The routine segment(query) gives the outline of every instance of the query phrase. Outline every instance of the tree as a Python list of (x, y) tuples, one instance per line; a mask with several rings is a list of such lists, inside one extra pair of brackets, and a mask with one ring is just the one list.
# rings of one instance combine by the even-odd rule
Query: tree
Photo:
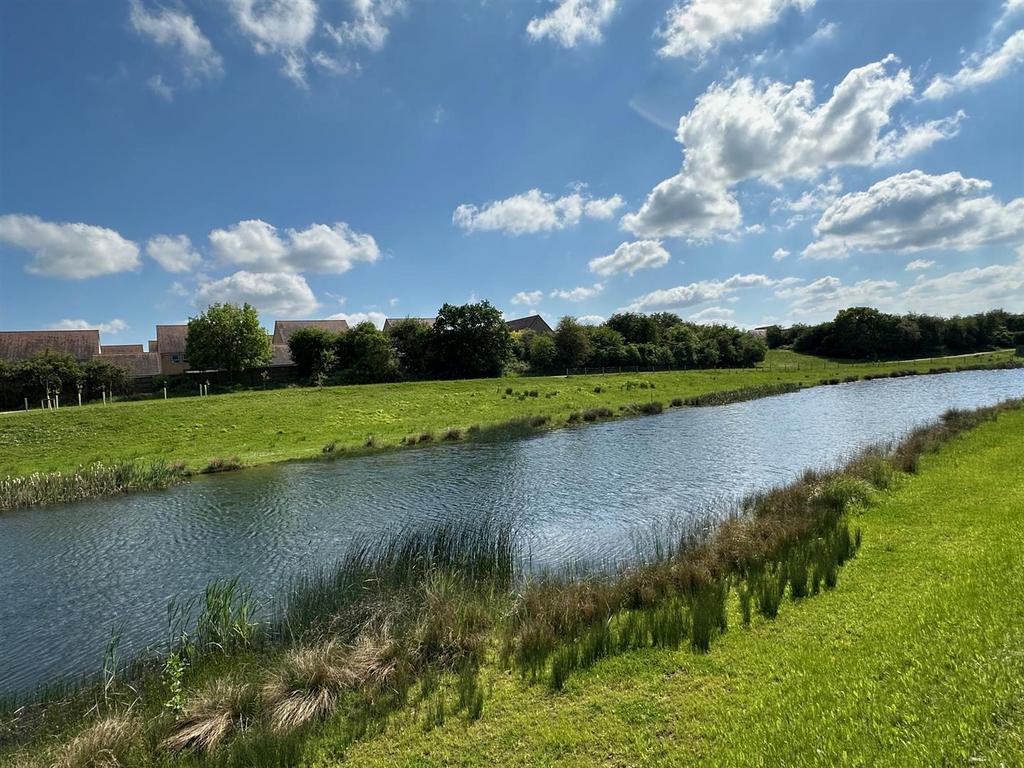
[(322, 328), (306, 327), (296, 331), (288, 338), (289, 355), (301, 374), (320, 383), (337, 366), (337, 355), (335, 351), (338, 335)]
[(247, 303), (240, 307), (229, 303), (210, 305), (205, 312), (189, 320), (186, 341), (186, 356), (191, 368), (199, 370), (224, 370), (234, 374), (243, 370), (265, 366), (270, 362), (272, 355), (271, 344), (265, 330), (261, 327), (256, 309)]
[(432, 343), (431, 366), (437, 375), (448, 378), (467, 378), (500, 376), (511, 354), (511, 342), (510, 333), (499, 311), (487, 301), (462, 305), (445, 304), (440, 310), (432, 330)]
[(528, 353), (530, 365), (533, 370), (539, 372), (550, 370), (554, 365), (557, 355), (557, 349), (555, 343), (550, 334), (536, 334), (529, 341)]
[(625, 341), (620, 333), (603, 325), (586, 328), (590, 350), (588, 364), (596, 366), (607, 366), (622, 365), (625, 354)]
[(392, 381), (398, 378), (398, 364), (394, 350), (387, 336), (375, 327), (372, 322), (366, 321), (359, 324), (341, 337), (340, 344), (344, 345), (346, 353), (343, 357), (346, 361), (345, 376), (347, 380), (359, 383), (366, 383)]
[(613, 314), (605, 323), (607, 327), (620, 333), (624, 339), (626, 343), (642, 344), (647, 343), (656, 343), (659, 338), (659, 320), (665, 320), (665, 315), (659, 315), (657, 320), (654, 316), (648, 316), (638, 313), (627, 312)]
[(559, 363), (564, 367), (568, 368), (584, 366), (588, 361), (591, 352), (587, 328), (578, 322), (574, 317), (566, 316), (559, 321), (554, 334)]
[(416, 319), (407, 318), (388, 325), (386, 333), (396, 354), (397, 360), (402, 376), (406, 378), (424, 378), (427, 374), (431, 340), (431, 330), (430, 326)]

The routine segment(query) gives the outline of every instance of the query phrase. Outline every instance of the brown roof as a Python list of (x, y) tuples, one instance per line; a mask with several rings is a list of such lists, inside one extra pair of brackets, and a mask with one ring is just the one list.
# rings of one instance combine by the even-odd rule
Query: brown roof
[(543, 319), (539, 314), (507, 321), (506, 325), (510, 331), (518, 331), (531, 330), (537, 333), (548, 334), (553, 333), (552, 329)]
[(105, 361), (126, 369), (131, 378), (160, 375), (160, 357), (159, 353), (138, 351), (134, 353), (124, 353), (114, 354), (105, 352), (97, 357)]
[(286, 344), (272, 344), (272, 358), (267, 367), (282, 367), (294, 365), (289, 348)]
[(303, 328), (317, 328), (327, 331), (337, 333), (347, 332), (349, 328), (348, 324), (344, 319), (334, 320), (327, 319), (323, 320), (279, 320), (275, 322), (273, 338), (273, 344), (287, 344), (292, 333)]
[(37, 353), (48, 349), (69, 354), (81, 361), (89, 360), (100, 351), (99, 330), (45, 330), (43, 331), (0, 331), (0, 359), (10, 361), (22, 361)]
[(186, 349), (187, 325), (156, 325), (156, 333), (158, 346), (158, 350), (161, 354), (184, 353)]
[(428, 327), (433, 327), (436, 321), (436, 317), (425, 318), (427, 317), (406, 317), (404, 318), (386, 318), (384, 322), (382, 330), (386, 331), (391, 327), (400, 322), (407, 320), (413, 320)]
[(119, 355), (139, 353), (144, 353), (145, 350), (142, 344), (127, 344), (113, 345), (103, 344), (100, 351), (100, 355)]
[(148, 342), (148, 352), (159, 352), (159, 346), (158, 341), (154, 339)]

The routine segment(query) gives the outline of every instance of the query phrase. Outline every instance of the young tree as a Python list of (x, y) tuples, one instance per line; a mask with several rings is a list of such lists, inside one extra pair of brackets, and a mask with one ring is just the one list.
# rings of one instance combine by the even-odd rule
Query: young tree
[(550, 370), (554, 365), (557, 355), (557, 349), (555, 343), (550, 334), (536, 334), (529, 341), (528, 353), (530, 365), (534, 371), (541, 372)]
[(500, 376), (511, 354), (511, 336), (500, 312), (487, 301), (458, 306), (445, 303), (439, 312), (432, 330), (432, 366), (437, 375), (449, 378), (470, 378)]
[(390, 324), (387, 329), (386, 333), (395, 351), (401, 373), (404, 378), (418, 379), (427, 375), (431, 340), (432, 336), (430, 326), (416, 319), (406, 318)]
[(261, 326), (256, 309), (247, 303), (240, 307), (229, 303), (214, 303), (205, 312), (189, 320), (186, 341), (186, 356), (192, 369), (203, 370), (225, 370), (233, 374), (243, 370), (265, 366), (270, 362), (272, 355), (271, 343), (265, 331)]
[(306, 327), (293, 332), (288, 340), (289, 353), (300, 374), (320, 382), (337, 366), (337, 356), (335, 350), (338, 335), (322, 328)]
[(366, 321), (357, 325), (341, 337), (340, 342), (346, 349), (343, 357), (347, 364), (345, 371), (346, 379), (353, 382), (364, 383), (394, 381), (398, 376), (398, 365), (394, 350), (387, 336), (375, 327), (372, 322)]
[(559, 322), (554, 332), (559, 364), (568, 368), (583, 366), (589, 361), (591, 350), (587, 328), (578, 322), (575, 317), (565, 316)]

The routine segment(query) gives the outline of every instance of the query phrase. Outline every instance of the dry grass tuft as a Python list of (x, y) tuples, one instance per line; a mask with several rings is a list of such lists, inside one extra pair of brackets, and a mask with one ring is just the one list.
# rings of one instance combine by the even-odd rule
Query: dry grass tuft
[(162, 743), (163, 748), (170, 751), (193, 749), (210, 752), (234, 734), (243, 730), (253, 721), (257, 706), (257, 692), (251, 685), (227, 680), (221, 680), (216, 682), (200, 695), (186, 705), (184, 716), (176, 723), (172, 732)]
[(132, 746), (134, 731), (134, 723), (129, 717), (112, 715), (97, 721), (80, 733), (64, 747), (54, 763), (57, 768), (118, 768), (127, 764), (128, 754)]
[(344, 690), (354, 685), (356, 681), (350, 665), (343, 664), (341, 655), (333, 643), (328, 643), (296, 650), (287, 655), (263, 688), (263, 702), (271, 724), (274, 729), (285, 732), (297, 729), (310, 722), (323, 719), (333, 713)]

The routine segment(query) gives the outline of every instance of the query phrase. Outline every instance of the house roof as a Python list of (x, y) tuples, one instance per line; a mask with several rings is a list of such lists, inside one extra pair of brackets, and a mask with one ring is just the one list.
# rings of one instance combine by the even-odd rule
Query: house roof
[(286, 344), (272, 344), (272, 358), (267, 367), (282, 367), (294, 365), (289, 348)]
[(552, 329), (539, 314), (506, 321), (506, 325), (510, 331), (518, 331), (531, 330), (537, 333), (543, 333), (548, 334), (553, 333)]
[(287, 344), (290, 337), (295, 331), (305, 328), (317, 328), (327, 331), (337, 333), (347, 332), (349, 328), (347, 321), (340, 319), (335, 320), (329, 319), (321, 320), (279, 320), (275, 322), (273, 338), (273, 344)]
[[(159, 353), (138, 351), (134, 353), (120, 353), (116, 354), (105, 352), (96, 356), (106, 362), (125, 368), (131, 378), (160, 375), (160, 357)], [(122, 345), (126, 346), (142, 346), (140, 345)]]
[(383, 330), (385, 331), (394, 326), (398, 323), (407, 320), (413, 320), (428, 327), (433, 327), (436, 321), (436, 317), (425, 318), (427, 317), (405, 317), (403, 318), (386, 318), (383, 325)]
[(37, 353), (48, 349), (69, 354), (81, 361), (88, 360), (100, 353), (99, 330), (44, 330), (42, 331), (0, 331), (0, 359), (10, 361), (22, 361)]
[(158, 349), (161, 354), (182, 353), (186, 352), (187, 325), (156, 325), (156, 332)]
[(127, 344), (113, 345), (103, 344), (99, 353), (104, 356), (113, 355), (119, 355), (139, 353), (144, 353), (145, 350), (142, 344)]

